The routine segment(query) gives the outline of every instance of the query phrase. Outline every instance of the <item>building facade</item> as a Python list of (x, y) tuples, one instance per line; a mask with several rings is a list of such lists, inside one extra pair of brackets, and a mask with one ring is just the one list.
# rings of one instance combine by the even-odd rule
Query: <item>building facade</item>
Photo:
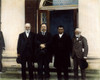
[[(1, 2), (1, 29), (4, 35), (5, 43), (5, 47), (6, 45), (5, 49), (7, 49), (3, 52), (3, 56), (6, 57), (16, 57), (17, 55), (17, 49), (16, 51), (17, 46), (17, 42), (19, 33), (23, 32), (24, 31), (25, 17), (25, 0), (9, 0), (11, 1), (5, 0), (0, 0)], [(89, 53), (88, 57), (93, 58), (100, 58), (100, 54), (99, 56), (100, 50), (100, 45), (99, 47), (100, 41), (100, 4), (99, 6), (100, 2), (99, 0), (79, 0), (78, 3), (78, 19), (77, 17), (78, 21), (77, 26), (81, 28), (82, 30), (82, 35), (83, 35), (87, 38), (89, 47)], [(34, 31), (38, 32), (37, 28), (38, 29), (39, 28), (38, 21), (36, 21), (36, 25), (32, 25), (36, 27)], [(9, 64), (9, 65), (13, 65), (11, 64), (13, 63)], [(3, 64), (6, 65), (6, 63)], [(33, 0), (28, 0), (31, 1)], [(35, 16), (37, 15), (33, 15)], [(30, 16), (29, 18), (31, 18)], [(38, 17), (34, 17), (36, 18)]]

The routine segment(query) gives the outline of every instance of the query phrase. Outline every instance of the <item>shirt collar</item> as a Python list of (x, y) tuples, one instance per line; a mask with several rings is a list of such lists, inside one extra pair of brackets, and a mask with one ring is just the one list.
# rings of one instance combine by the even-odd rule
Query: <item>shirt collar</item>
[(30, 30), (27, 31), (26, 29), (25, 33), (30, 33)]
[(64, 33), (60, 34), (59, 35), (60, 39), (62, 37)]
[[(45, 34), (46, 32), (47, 31), (44, 32)], [(41, 31), (42, 32), (43, 34), (43, 31)]]

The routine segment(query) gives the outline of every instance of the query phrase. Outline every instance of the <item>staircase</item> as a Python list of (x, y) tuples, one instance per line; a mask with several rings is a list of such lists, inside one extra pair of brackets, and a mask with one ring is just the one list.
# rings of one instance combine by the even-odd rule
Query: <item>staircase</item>
[[(0, 73), (0, 80), (21, 80), (21, 66), (15, 62), (16, 58), (11, 59), (10, 57), (10, 59), (6, 60), (8, 59), (3, 59), (3, 63), (4, 65), (3, 69), (3, 73)], [(89, 66), (86, 70), (86, 72), (87, 80), (100, 80), (100, 68), (99, 70), (100, 66), (99, 68), (100, 64), (100, 60), (88, 60)], [(53, 63), (50, 63), (50, 72), (51, 76), (49, 80), (56, 80), (57, 77), (55, 69), (53, 66)], [(69, 71), (69, 77), (70, 79), (68, 80), (74, 80), (73, 76), (74, 77), (72, 66), (71, 68), (70, 66)], [(37, 65), (35, 62), (35, 67), (34, 71), (35, 79), (37, 79)], [(94, 69), (90, 67), (92, 66), (96, 67)], [(79, 76), (81, 76), (80, 72), (79, 71)], [(14, 63), (11, 65), (9, 65), (10, 63)], [(99, 67), (97, 70), (97, 65)], [(8, 64), (8, 67), (7, 65)], [(27, 73), (28, 75), (28, 72)]]

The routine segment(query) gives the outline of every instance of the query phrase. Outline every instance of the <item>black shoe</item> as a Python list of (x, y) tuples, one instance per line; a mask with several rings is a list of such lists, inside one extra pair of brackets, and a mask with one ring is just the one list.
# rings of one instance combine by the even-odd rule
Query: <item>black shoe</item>
[(43, 79), (43, 75), (38, 75), (38, 79)]
[(59, 77), (58, 75), (58, 80), (64, 80), (61, 78), (63, 78), (61, 74)]
[(87, 80), (85, 78), (81, 78), (81, 80)]
[(62, 78), (58, 78), (57, 80), (62, 80)]
[(35, 80), (32, 78), (30, 79), (28, 80)]
[(69, 78), (68, 77), (64, 77), (64, 80), (69, 80)]
[(0, 71), (0, 75), (1, 74), (4, 72)]
[(46, 78), (50, 78), (50, 74), (46, 74), (45, 77)]
[(74, 80), (80, 80), (78, 78), (74, 78)]
[(0, 70), (0, 73), (2, 73), (2, 70)]
[(38, 78), (38, 80), (43, 80), (43, 78)]

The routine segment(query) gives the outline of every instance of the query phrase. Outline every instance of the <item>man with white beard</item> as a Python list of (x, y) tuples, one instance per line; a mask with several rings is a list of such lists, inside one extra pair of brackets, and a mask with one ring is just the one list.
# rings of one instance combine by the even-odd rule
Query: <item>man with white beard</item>
[[(85, 67), (84, 69), (85, 63), (84, 65), (83, 61), (86, 61), (88, 52), (88, 46), (86, 38), (81, 35), (81, 30), (78, 28), (76, 28), (75, 31), (75, 37), (73, 39), (73, 49), (72, 56), (74, 64), (74, 76), (75, 80), (78, 80), (78, 66), (80, 66), (81, 72), (81, 76), (82, 80), (85, 80)], [(82, 65), (84, 66), (81, 66)]]

